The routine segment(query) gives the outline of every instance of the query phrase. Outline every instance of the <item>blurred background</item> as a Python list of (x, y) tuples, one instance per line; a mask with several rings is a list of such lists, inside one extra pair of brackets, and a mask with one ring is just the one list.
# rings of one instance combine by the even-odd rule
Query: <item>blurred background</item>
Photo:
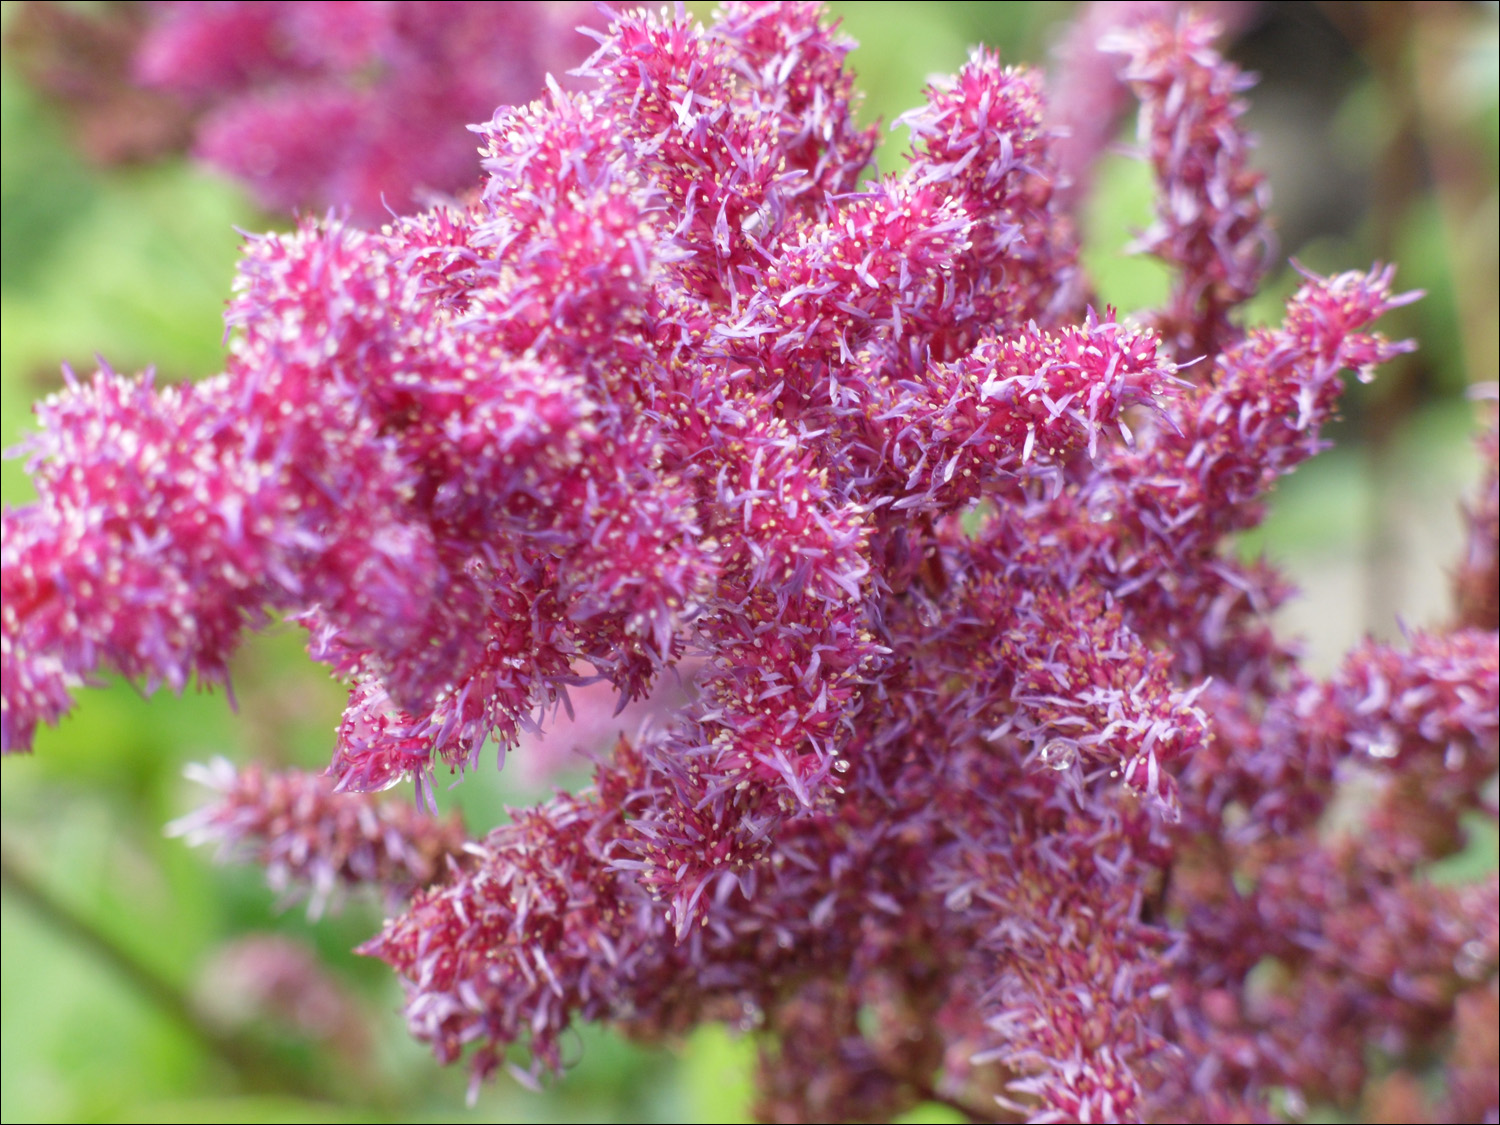
[[(41, 731), (34, 755), (3, 763), (4, 904), (0, 940), (0, 1116), (7, 1120), (443, 1121), (463, 1111), (467, 1075), (440, 1068), (405, 1034), (393, 975), (349, 952), (380, 926), (378, 904), (354, 898), (314, 925), (300, 905), (278, 904), (256, 870), (222, 866), (162, 830), (204, 798), (183, 776), (184, 765), (216, 756), (319, 769), (327, 763), (344, 692), (305, 656), (297, 630), (253, 637), (235, 664), (236, 714), (221, 693), (143, 698), (124, 683), (89, 692), (61, 728)], [(1305, 595), (1284, 612), (1284, 628), (1305, 638), (1312, 667), (1327, 671), (1358, 637), (1442, 622), (1447, 614), (1447, 569), (1460, 543), (1459, 498), (1475, 485), (1477, 409), (1467, 388), (1497, 376), (1497, 11), (1496, 3), (1223, 4), (1234, 33), (1231, 56), (1261, 76), (1249, 119), (1271, 184), (1283, 255), (1325, 272), (1398, 261), (1400, 286), (1428, 292), (1384, 326), (1422, 348), (1349, 395), (1336, 446), (1280, 487), (1268, 522), (1240, 546), (1283, 563)], [(0, 187), (0, 443), (12, 448), (30, 424), (29, 403), (59, 387), (62, 361), (86, 374), (100, 355), (125, 372), (154, 365), (164, 381), (211, 375), (222, 366), (222, 316), (242, 231), (287, 227), (232, 183), (180, 155), (187, 124), (110, 74), (108, 38), (83, 65), (55, 17), (4, 4)], [(480, 1092), (473, 1118), (515, 1121), (745, 1121), (754, 1045), (716, 1029), (649, 1049), (589, 1028), (578, 1035), (576, 1068), (540, 1093), (504, 1080)], [(976, 42), (998, 47), (1006, 59), (1047, 64), (1074, 4), (831, 4), (861, 46), (853, 56), (869, 119), (888, 121), (919, 102), (928, 75), (955, 71)], [(1121, 252), (1150, 216), (1151, 186), (1145, 167), (1114, 153), (1101, 164), (1085, 214), (1088, 264), (1102, 299), (1129, 313), (1165, 295), (1165, 271)], [(478, 833), (582, 772), (545, 778), (522, 767), (481, 774), (439, 797)], [(1275, 322), (1297, 275), (1282, 268), (1248, 312), (1254, 322)], [(5, 461), (0, 482), (8, 506), (31, 498), (20, 462)], [(900, 169), (905, 136), (896, 130), (879, 155), (882, 171)], [(107, 16), (109, 5), (45, 5), (81, 19)], [(906, 1120), (951, 1120), (940, 1107), (923, 1107)]]

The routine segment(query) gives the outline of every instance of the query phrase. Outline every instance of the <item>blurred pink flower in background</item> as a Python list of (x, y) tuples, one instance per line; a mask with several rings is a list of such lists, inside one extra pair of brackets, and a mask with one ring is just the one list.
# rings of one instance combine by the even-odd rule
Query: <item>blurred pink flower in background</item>
[(199, 111), (194, 154), (247, 185), (263, 207), (277, 211), (316, 211), (347, 207), (354, 222), (371, 225), (418, 208), (431, 199), (477, 189), (476, 140), (465, 126), (488, 120), (499, 105), (524, 104), (543, 93), (548, 72), (567, 86), (567, 72), (585, 58), (593, 43), (574, 29), (600, 20), (588, 4), (436, 2), (338, 3), (208, 2), (157, 2), (136, 58), (136, 75), (147, 86), (171, 92)]

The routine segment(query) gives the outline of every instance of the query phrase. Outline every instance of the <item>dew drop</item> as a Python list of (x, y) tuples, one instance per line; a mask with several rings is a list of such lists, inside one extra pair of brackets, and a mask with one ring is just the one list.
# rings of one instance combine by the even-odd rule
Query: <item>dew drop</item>
[(1053, 739), (1044, 745), (1039, 754), (1040, 761), (1049, 768), (1056, 771), (1068, 770), (1073, 764), (1076, 758), (1076, 744), (1069, 740), (1063, 739)]
[(917, 591), (913, 599), (920, 623), (925, 627), (930, 628), (938, 624), (942, 616), (938, 606), (930, 599)]
[(1484, 943), (1478, 940), (1471, 940), (1464, 943), (1454, 960), (1454, 969), (1459, 976), (1469, 980), (1480, 980), (1485, 976), (1488, 968), (1486, 955), (1487, 949)]

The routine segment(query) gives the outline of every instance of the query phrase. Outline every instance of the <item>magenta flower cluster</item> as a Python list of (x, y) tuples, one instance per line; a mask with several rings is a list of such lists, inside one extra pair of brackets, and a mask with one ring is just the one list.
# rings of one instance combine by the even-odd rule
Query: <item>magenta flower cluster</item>
[[(489, 184), (471, 205), (440, 206), (375, 232), (332, 221), (249, 242), (231, 308), (229, 369), (213, 381), (171, 388), (104, 370), (47, 401), (30, 448), (38, 503), (4, 515), (4, 748), (16, 751), (71, 708), (76, 687), (109, 670), (152, 686), (220, 681), (245, 628), (292, 616), (352, 691), (328, 777), (214, 774), (220, 797), (185, 827), (251, 851), (285, 881), (376, 884), (402, 901), (366, 950), (402, 975), (412, 1032), (483, 1079), (504, 1065), (527, 1078), (561, 1065), (563, 1032), (582, 1019), (653, 1037), (723, 1020), (762, 1037), (759, 1113), (772, 1120), (880, 1120), (934, 1098), (986, 1120), (1262, 1120), (1274, 1099), (1354, 1104), (1376, 1058), (1426, 1058), (1445, 1032), (1492, 1026), (1496, 1010), (1497, 884), (1437, 886), (1423, 872), (1464, 845), (1461, 815), (1496, 816), (1497, 622), (1471, 597), (1452, 629), (1359, 648), (1330, 680), (1309, 677), (1268, 622), (1288, 590), (1270, 566), (1238, 562), (1228, 537), (1256, 524), (1274, 481), (1320, 450), (1344, 383), (1407, 349), (1372, 328), (1403, 296), (1388, 269), (1305, 279), (1278, 326), (1244, 331), (1234, 314), (1269, 264), (1264, 185), (1247, 164), (1240, 76), (1194, 17), (1144, 18), (1106, 43), (1136, 98), (1162, 204), (1140, 244), (1175, 270), (1171, 298), (1137, 325), (1091, 307), (1037, 76), (982, 51), (907, 118), (915, 145), (904, 174), (867, 179), (875, 135), (855, 124), (848, 46), (812, 5), (728, 4), (707, 29), (685, 15), (620, 14), (583, 70), (581, 83), (479, 126)], [(628, 703), (685, 669), (693, 699), (658, 730), (624, 731), (587, 790), (548, 801), (478, 839), (365, 795), (411, 777), (429, 806), (436, 772), (469, 769), (566, 705), (569, 688), (604, 680)], [(1440, 1114), (1494, 1116), (1497, 1083), (1467, 1048), (1451, 1055)], [(1460, 589), (1495, 589), (1494, 441)], [(1352, 777), (1370, 792), (1358, 831), (1329, 833), (1325, 815)]]
[(485, 119), (499, 103), (528, 101), (542, 91), (545, 74), (569, 70), (583, 60), (588, 41), (573, 33), (575, 26), (597, 21), (589, 5), (577, 4), (437, 2), (414, 0), (378, 3), (163, 0), (153, 3), (133, 66), (143, 84), (175, 95), (197, 113), (195, 155), (246, 185), (262, 205), (274, 211), (344, 207), (360, 222), (378, 224), (392, 213), (409, 213), (427, 196), (465, 193), (481, 183), (466, 122)]

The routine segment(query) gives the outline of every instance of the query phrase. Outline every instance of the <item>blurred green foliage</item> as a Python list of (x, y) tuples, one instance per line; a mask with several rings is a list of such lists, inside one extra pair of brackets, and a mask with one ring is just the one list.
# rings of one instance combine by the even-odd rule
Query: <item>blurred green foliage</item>
[[(258, 872), (219, 866), (161, 830), (199, 801), (182, 768), (215, 755), (317, 768), (326, 762), (343, 695), (303, 654), (296, 632), (254, 638), (235, 666), (237, 713), (221, 695), (164, 693), (148, 702), (119, 682), (91, 692), (62, 728), (41, 732), (34, 755), (6, 762), (0, 807), (9, 875), (4, 900), (0, 1114), (5, 1120), (448, 1121), (464, 1100), (466, 1075), (437, 1068), (396, 1017), (400, 991), (388, 971), (349, 952), (380, 925), (377, 904), (357, 900), (314, 926), (299, 907), (277, 910)], [(204, 377), (222, 363), (222, 315), (243, 231), (281, 226), (233, 187), (179, 159), (141, 168), (94, 169), (71, 149), (61, 120), (18, 80), (8, 59), (0, 71), (0, 238), (0, 442), (12, 448), (29, 426), (29, 403), (58, 386), (61, 361), (87, 375), (98, 354), (123, 371), (155, 365), (163, 379)], [(1352, 445), (1320, 460), (1284, 488), (1269, 523), (1243, 546), (1291, 561), (1359, 558), (1377, 532), (1392, 478), (1447, 506), (1474, 469), (1467, 440), (1474, 414), (1460, 397), (1476, 363), (1462, 300), (1493, 249), (1496, 146), (1495, 5), (1472, 5), (1480, 46), (1451, 67), (1447, 129), (1483, 154), (1481, 201), (1489, 200), (1489, 233), (1433, 183), (1404, 201), (1389, 224), (1375, 211), (1293, 248), (1311, 269), (1357, 268), (1386, 253), (1403, 263), (1402, 282), (1429, 290), (1402, 328), (1423, 340), (1427, 378), (1391, 441)], [(748, 1120), (754, 1042), (711, 1027), (682, 1043), (647, 1049), (591, 1028), (579, 1033), (576, 1069), (538, 1095), (503, 1079), (480, 1093), (474, 1117), (518, 1121)], [(919, 101), (928, 75), (956, 70), (972, 42), (999, 46), (1005, 58), (1043, 61), (1070, 4), (832, 4), (861, 46), (854, 56), (869, 120), (889, 122)], [(225, 1027), (210, 1020), (213, 960), (226, 942), (268, 931), (307, 945), (364, 1019), (371, 1042), (360, 1052), (264, 1019)], [(1151, 211), (1150, 175), (1124, 156), (1107, 157), (1084, 222), (1099, 299), (1127, 312), (1150, 305), (1166, 291), (1165, 271), (1122, 252)], [(1330, 108), (1354, 166), (1374, 177), (1390, 143), (1390, 95), (1378, 70), (1353, 66), (1341, 96)], [(510, 771), (473, 778), (447, 795), (479, 833), (537, 794)], [(1252, 320), (1269, 321), (1296, 278), (1284, 270), (1250, 311)], [(7, 505), (31, 497), (21, 461), (8, 460), (0, 480)], [(899, 130), (880, 151), (881, 170), (899, 170), (905, 141)], [(954, 1120), (951, 1111), (932, 1104), (906, 1115), (907, 1122)], [(1354, 400), (1351, 413), (1376, 411), (1379, 387)], [(1441, 574), (1422, 579), (1441, 598)]]

